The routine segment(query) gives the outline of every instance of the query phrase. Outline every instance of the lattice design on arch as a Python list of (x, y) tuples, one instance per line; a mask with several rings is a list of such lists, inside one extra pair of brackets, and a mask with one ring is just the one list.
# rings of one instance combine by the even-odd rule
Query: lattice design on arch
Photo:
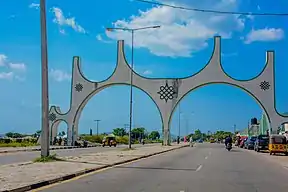
[(160, 91), (156, 92), (160, 95), (160, 99), (163, 100), (165, 100), (166, 103), (168, 100), (172, 100), (174, 98), (174, 94), (176, 93), (174, 88), (173, 86), (169, 86), (167, 82), (166, 82), (165, 86), (160, 86)]
[(267, 81), (262, 81), (259, 86), (260, 86), (261, 89), (265, 91), (270, 89), (270, 83)]
[(55, 113), (51, 112), (53, 113), (50, 113), (48, 117), (51, 122), (52, 120), (52, 122), (56, 120), (57, 117)]
[(77, 83), (75, 86), (75, 90), (78, 92), (81, 92), (83, 89), (83, 85), (81, 83)]

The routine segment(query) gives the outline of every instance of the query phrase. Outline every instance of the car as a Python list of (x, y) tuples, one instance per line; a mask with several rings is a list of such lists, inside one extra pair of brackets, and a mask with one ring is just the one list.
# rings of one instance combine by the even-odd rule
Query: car
[(201, 139), (198, 140), (199, 143), (203, 143), (203, 140)]
[(260, 152), (262, 150), (268, 150), (269, 140), (269, 136), (265, 135), (258, 135), (256, 141), (255, 140), (254, 150), (258, 152)]
[(244, 143), (244, 148), (249, 150), (254, 149), (254, 145), (257, 138), (256, 136), (251, 136), (253, 137), (249, 137)]

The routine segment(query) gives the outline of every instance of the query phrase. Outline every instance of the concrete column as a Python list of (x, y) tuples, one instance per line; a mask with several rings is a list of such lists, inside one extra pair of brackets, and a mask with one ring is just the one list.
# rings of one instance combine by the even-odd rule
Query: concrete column
[(68, 124), (67, 137), (67, 144), (68, 146), (72, 146), (73, 142), (72, 144), (73, 140), (73, 124), (71, 123)]

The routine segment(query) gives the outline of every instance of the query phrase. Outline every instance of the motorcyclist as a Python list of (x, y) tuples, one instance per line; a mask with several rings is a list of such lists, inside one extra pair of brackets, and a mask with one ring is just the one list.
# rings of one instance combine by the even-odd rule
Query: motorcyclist
[(227, 144), (232, 144), (232, 138), (229, 134), (225, 139), (225, 145), (227, 148)]

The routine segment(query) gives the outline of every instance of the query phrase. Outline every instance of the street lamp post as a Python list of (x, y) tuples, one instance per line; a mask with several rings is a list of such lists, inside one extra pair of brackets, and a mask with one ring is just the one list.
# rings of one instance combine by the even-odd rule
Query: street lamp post
[(156, 26), (152, 26), (137, 28), (106, 28), (107, 31), (112, 31), (116, 30), (127, 31), (131, 32), (131, 67), (130, 78), (131, 76), (130, 83), (130, 106), (129, 125), (129, 148), (131, 148), (131, 136), (132, 124), (133, 106), (133, 77), (134, 59), (134, 35), (135, 31), (137, 31), (149, 29), (153, 29), (160, 28), (160, 26), (158, 25)]
[(99, 131), (99, 122), (102, 120), (94, 120), (95, 123), (96, 121), (96, 133), (98, 137)]
[(42, 88), (41, 86), (42, 92), (42, 118), (41, 139), (41, 156), (44, 157), (50, 156), (49, 155), (49, 117), (48, 119), (49, 111), (49, 104), (48, 83), (48, 62), (47, 43), (47, 39), (46, 18), (46, 4), (45, 0), (40, 0), (40, 23), (41, 43), (41, 64)]
[(179, 102), (179, 107), (178, 120), (179, 118), (178, 125), (178, 139), (180, 139), (181, 125), (181, 105)]

